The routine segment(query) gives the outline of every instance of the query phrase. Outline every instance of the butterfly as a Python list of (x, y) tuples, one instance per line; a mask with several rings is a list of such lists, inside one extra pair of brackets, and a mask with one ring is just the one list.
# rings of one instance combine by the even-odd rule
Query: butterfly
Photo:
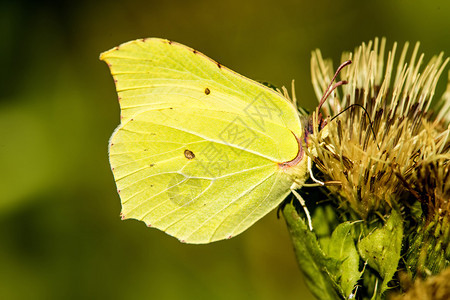
[(303, 201), (297, 191), (311, 175), (311, 159), (305, 153), (301, 142), (305, 137), (305, 129), (295, 105), (280, 92), (240, 75), (193, 49), (172, 41), (156, 38), (148, 38), (125, 43), (101, 54), (99, 58), (108, 64), (115, 83), (121, 110), (121, 123), (114, 132), (109, 143), (109, 158), (122, 206), (121, 219), (131, 218), (143, 221), (149, 226), (157, 228), (187, 243), (208, 243), (233, 237), (244, 231), (277, 206), (292, 192)]

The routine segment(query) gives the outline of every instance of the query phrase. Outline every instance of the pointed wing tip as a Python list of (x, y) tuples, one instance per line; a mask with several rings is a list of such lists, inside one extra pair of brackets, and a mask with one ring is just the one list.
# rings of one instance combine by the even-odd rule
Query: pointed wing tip
[(106, 58), (108, 54), (112, 51), (113, 51), (114, 47), (113, 49), (103, 52), (99, 55), (99, 60), (104, 61), (106, 61)]
[(102, 52), (99, 56), (99, 60), (103, 61), (108, 64), (109, 67), (110, 65), (108, 61), (110, 55), (115, 52), (118, 51), (120, 46), (117, 46), (109, 50)]
[(103, 52), (99, 55), (99, 59), (106, 62), (109, 55), (119, 50), (124, 44), (120, 44), (122, 45), (116, 46), (108, 50)]

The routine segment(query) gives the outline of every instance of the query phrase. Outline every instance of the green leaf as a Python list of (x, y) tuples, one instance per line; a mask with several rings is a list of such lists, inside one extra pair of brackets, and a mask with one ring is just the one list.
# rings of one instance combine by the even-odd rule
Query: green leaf
[(376, 293), (380, 295), (388, 289), (387, 284), (393, 277), (397, 269), (400, 258), (400, 254), (402, 242), (403, 232), (402, 219), (399, 213), (394, 210), (393, 209), (391, 215), (383, 227), (375, 230), (364, 238), (358, 243), (358, 249), (362, 259), (366, 261), (370, 267), (376, 270), (383, 279), (381, 286)]
[(330, 241), (333, 230), (339, 225), (336, 214), (333, 208), (329, 205), (323, 205), (315, 207), (314, 212), (312, 216), (312, 221), (315, 234), (317, 238), (322, 249), (328, 249), (328, 245)]
[(304, 221), (297, 213), (293, 205), (289, 203), (283, 208), (283, 212), (292, 240), (297, 260), (303, 273), (304, 273), (306, 282), (312, 293), (319, 299), (327, 300), (328, 299), (342, 299), (336, 291), (340, 289), (338, 285), (333, 280), (333, 274), (336, 274), (340, 263), (338, 260), (326, 256), (322, 250), (315, 235), (308, 227)]
[(335, 275), (336, 279), (344, 293), (343, 296), (347, 298), (352, 292), (362, 274), (359, 270), (359, 261), (360, 257), (356, 248), (353, 237), (351, 233), (352, 226), (352, 222), (345, 222), (336, 227), (331, 237), (328, 249), (328, 255), (341, 263), (337, 273)]

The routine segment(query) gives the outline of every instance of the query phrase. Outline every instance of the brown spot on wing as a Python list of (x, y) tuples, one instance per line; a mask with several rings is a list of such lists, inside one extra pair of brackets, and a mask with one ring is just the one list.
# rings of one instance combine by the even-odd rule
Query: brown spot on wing
[(187, 149), (184, 152), (184, 156), (188, 159), (190, 160), (194, 158), (195, 158), (195, 154), (191, 151)]
[(205, 91), (204, 91), (206, 95), (209, 95), (210, 93), (210, 89), (209, 88), (205, 88)]

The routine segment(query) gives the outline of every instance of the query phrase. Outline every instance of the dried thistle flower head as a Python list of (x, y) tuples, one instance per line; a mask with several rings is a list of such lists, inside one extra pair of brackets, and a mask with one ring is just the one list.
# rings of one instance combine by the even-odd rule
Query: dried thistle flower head
[[(393, 207), (402, 208), (402, 201), (410, 203), (413, 198), (425, 205), (432, 203), (434, 211), (445, 209), (448, 215), (448, 200), (450, 196), (449, 170), (450, 156), (450, 131), (449, 124), (450, 102), (450, 84), (441, 101), (439, 112), (433, 114), (430, 109), (438, 80), (449, 60), (443, 58), (443, 53), (433, 57), (423, 68), (424, 54), (419, 55), (417, 42), (407, 63), (408, 43), (404, 47), (396, 64), (397, 43), (388, 54), (385, 66), (385, 39), (373, 41), (358, 47), (354, 53), (343, 53), (342, 61), (350, 59), (354, 62), (341, 72), (341, 77), (348, 82), (328, 100), (323, 109), (327, 115), (336, 115), (346, 108), (351, 107), (348, 111), (342, 113), (333, 121), (328, 120), (328, 135), (320, 135), (317, 130), (310, 138), (309, 142), (314, 150), (315, 162), (326, 178), (341, 183), (339, 187), (328, 187), (343, 200), (341, 205), (348, 205), (364, 220), (373, 212), (384, 214)], [(311, 65), (314, 88), (319, 100), (333, 74), (332, 61), (323, 59), (318, 49), (313, 55)]]

